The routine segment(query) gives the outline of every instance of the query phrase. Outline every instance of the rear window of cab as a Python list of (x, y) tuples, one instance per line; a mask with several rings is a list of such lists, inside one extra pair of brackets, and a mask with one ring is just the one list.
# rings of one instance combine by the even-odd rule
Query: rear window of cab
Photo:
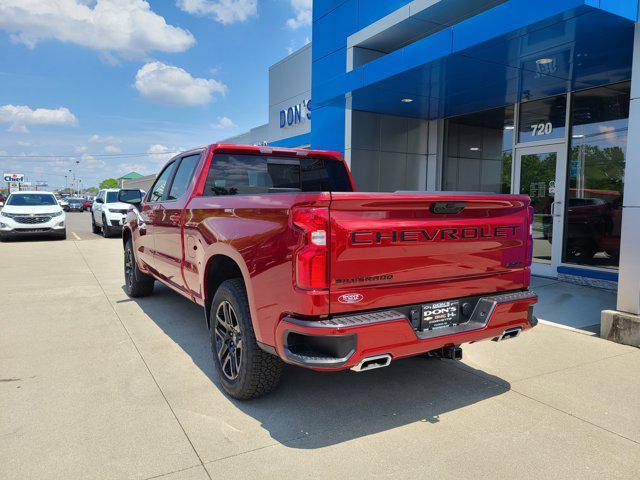
[(204, 196), (235, 195), (298, 192), (349, 192), (353, 190), (347, 170), (343, 162), (335, 160), (311, 158), (300, 158), (254, 155), (217, 154), (213, 157), (206, 181)]

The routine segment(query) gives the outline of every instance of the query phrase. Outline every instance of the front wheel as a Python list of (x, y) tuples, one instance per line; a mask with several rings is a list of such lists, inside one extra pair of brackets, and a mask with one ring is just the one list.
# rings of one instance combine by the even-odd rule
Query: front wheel
[(111, 235), (111, 230), (108, 226), (107, 220), (105, 216), (103, 216), (102, 219), (102, 234), (104, 238), (109, 238)]
[(133, 245), (130, 238), (126, 243), (124, 253), (124, 264), (125, 290), (128, 296), (133, 297), (144, 297), (152, 294), (154, 287), (154, 278), (140, 271), (135, 260)]
[(95, 219), (92, 212), (91, 218), (92, 226), (92, 231), (94, 234), (98, 234), (101, 233), (100, 227), (95, 223)]
[(241, 279), (232, 279), (222, 283), (216, 293), (211, 306), (211, 343), (215, 369), (225, 391), (234, 398), (245, 400), (259, 397), (270, 392), (278, 385), (282, 368), (282, 360), (264, 351), (258, 346), (252, 324), (245, 288)]

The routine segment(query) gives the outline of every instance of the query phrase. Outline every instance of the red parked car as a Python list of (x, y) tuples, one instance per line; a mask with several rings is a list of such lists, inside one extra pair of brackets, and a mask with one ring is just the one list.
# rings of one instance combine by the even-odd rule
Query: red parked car
[(538, 298), (529, 289), (532, 240), (530, 198), (518, 195), (419, 193), (356, 193), (348, 168), (338, 153), (248, 146), (214, 145), (183, 153), (169, 161), (144, 199), (140, 190), (121, 190), (119, 200), (136, 205), (128, 214), (123, 232), (126, 291), (132, 298), (151, 294), (156, 279), (203, 307), (211, 338), (214, 364), (224, 389), (235, 398), (246, 399), (265, 394), (277, 385), (283, 362), (318, 370), (366, 370), (387, 366), (392, 361), (420, 354), (456, 359), (461, 357), (460, 344), (482, 340), (512, 338), (538, 323), (531, 310)]
[(83, 205), (83, 210), (88, 210), (90, 211), (93, 204), (93, 201), (91, 200), (84, 200)]

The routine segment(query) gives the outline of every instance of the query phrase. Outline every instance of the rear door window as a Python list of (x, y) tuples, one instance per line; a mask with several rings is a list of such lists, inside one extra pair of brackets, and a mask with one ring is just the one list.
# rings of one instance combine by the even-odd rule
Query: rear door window
[(223, 195), (237, 195), (296, 192), (336, 192), (353, 191), (346, 168), (342, 162), (334, 160), (306, 158), (298, 158), (252, 155), (216, 154), (213, 159), (207, 178), (204, 195), (208, 196)]

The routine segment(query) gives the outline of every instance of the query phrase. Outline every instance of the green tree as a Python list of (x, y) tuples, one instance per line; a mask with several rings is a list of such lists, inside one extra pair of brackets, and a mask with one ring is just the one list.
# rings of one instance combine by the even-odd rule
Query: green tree
[(86, 189), (85, 188), (85, 193), (91, 195), (97, 194), (99, 190), (98, 188), (94, 187), (90, 187)]
[(99, 189), (113, 189), (118, 187), (118, 182), (117, 180), (113, 178), (103, 180), (99, 185)]

